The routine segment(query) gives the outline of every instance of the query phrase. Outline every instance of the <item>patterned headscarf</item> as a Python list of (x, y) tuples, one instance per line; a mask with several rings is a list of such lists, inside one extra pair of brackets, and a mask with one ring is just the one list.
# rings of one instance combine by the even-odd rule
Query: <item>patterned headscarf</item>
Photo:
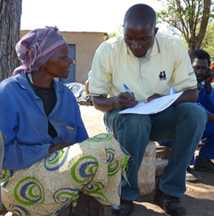
[(16, 68), (13, 72), (13, 74), (21, 73), (22, 72), (26, 73), (30, 73), (33, 71), (37, 71), (40, 67), (40, 66), (44, 64), (55, 54), (55, 50), (60, 46), (64, 45), (66, 43), (65, 42), (62, 36), (58, 34), (58, 29), (55, 27), (45, 27), (47, 28), (40, 29), (36, 29), (24, 35), (16, 45), (16, 52), (18, 57), (22, 64), (22, 65)]

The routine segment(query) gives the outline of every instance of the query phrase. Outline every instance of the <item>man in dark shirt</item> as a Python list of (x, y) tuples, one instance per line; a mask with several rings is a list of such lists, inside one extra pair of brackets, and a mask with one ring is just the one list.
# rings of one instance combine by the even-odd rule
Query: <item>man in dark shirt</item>
[(204, 140), (204, 144), (200, 150), (199, 155), (196, 159), (195, 165), (194, 169), (197, 171), (201, 171), (214, 173), (214, 163), (210, 160), (214, 160), (214, 91), (211, 85), (212, 75), (212, 73), (210, 69), (210, 55), (205, 51), (201, 49), (197, 49), (199, 50), (196, 50), (191, 54), (192, 58), (192, 64), (197, 77), (198, 83), (199, 92), (198, 103), (199, 103), (207, 110), (208, 114), (208, 122), (203, 136)]

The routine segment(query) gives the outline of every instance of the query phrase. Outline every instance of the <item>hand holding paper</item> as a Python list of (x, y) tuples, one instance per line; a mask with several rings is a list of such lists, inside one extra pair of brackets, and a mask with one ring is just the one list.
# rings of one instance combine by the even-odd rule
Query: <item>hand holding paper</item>
[(154, 114), (160, 112), (164, 110), (174, 103), (182, 94), (184, 92), (180, 92), (178, 93), (172, 94), (165, 96), (160, 97), (152, 100), (149, 102), (141, 102), (139, 103), (135, 106), (131, 108), (126, 109), (120, 112), (120, 114)]
[(155, 99), (162, 97), (164, 95), (157, 94), (155, 94), (151, 96), (145, 101), (148, 102), (149, 102)]

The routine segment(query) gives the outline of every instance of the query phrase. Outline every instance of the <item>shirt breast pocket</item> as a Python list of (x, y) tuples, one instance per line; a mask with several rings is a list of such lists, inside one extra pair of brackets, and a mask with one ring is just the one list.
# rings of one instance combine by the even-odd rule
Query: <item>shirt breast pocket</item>
[(77, 128), (69, 125), (65, 125), (64, 130), (64, 138), (68, 143), (72, 144), (76, 142), (76, 140)]
[(167, 70), (160, 70), (158, 74), (156, 86), (156, 92), (158, 92), (160, 94), (168, 94), (169, 88), (170, 85), (169, 85), (171, 77), (170, 76), (170, 75)]
[(69, 144), (74, 144), (76, 142), (77, 128), (78, 127), (71, 125), (73, 124), (57, 124), (57, 127), (58, 131), (57, 129), (58, 135), (57, 139), (60, 143), (61, 142)]

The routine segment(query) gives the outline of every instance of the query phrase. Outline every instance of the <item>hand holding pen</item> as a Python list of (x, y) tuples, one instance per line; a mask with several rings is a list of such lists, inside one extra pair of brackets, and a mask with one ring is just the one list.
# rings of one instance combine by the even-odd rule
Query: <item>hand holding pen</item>
[(123, 84), (123, 92), (130, 94), (132, 97), (134, 94), (129, 88), (126, 84)]
[(123, 91), (116, 97), (115, 98), (115, 108), (121, 109), (135, 106), (137, 103), (136, 99), (135, 98), (134, 93), (130, 90), (126, 84), (123, 84)]

